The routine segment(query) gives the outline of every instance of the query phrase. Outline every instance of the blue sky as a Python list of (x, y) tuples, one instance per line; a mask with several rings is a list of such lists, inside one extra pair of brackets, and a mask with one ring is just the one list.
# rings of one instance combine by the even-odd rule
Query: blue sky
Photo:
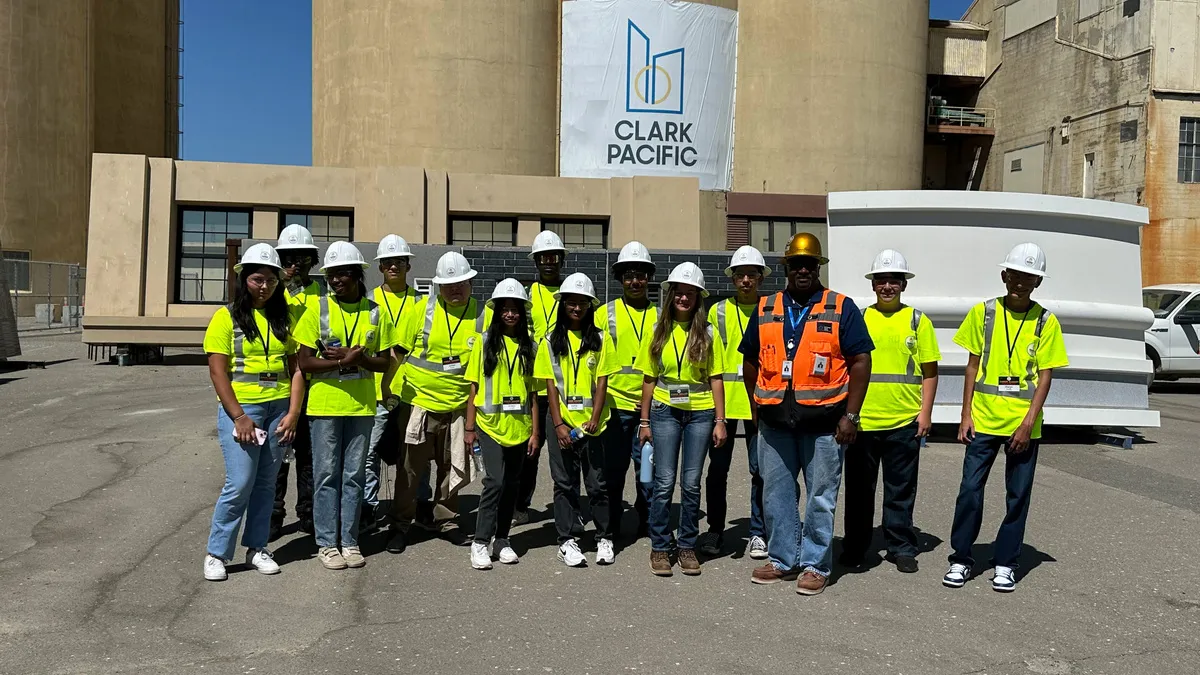
[[(183, 56), (181, 61), (182, 83), (181, 155), (184, 159), (305, 165), (311, 164), (311, 0), (181, 0)], [(959, 18), (971, 0), (931, 0), (932, 18)]]

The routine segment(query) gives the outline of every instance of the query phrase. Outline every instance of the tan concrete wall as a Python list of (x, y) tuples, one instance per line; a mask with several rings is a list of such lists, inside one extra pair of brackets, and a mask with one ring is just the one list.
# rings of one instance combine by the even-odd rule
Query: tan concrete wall
[(1155, 41), (1154, 87), (1184, 91), (1200, 91), (1200, 0), (1157, 0), (1154, 5)]
[(172, 158), (176, 153), (175, 116), (177, 112), (174, 88), (178, 67), (178, 52), (173, 48), (178, 30), (178, 0), (92, 0), (94, 91), (94, 152), (138, 154)]
[(594, 217), (606, 217), (610, 211), (609, 180), (603, 179), (467, 174), (450, 173), (449, 178), (449, 211), (455, 214), (482, 214)]
[(1200, 117), (1200, 101), (1179, 96), (1161, 95), (1151, 99), (1149, 107), (1149, 127), (1146, 166), (1146, 186), (1145, 203), (1150, 210), (1150, 224), (1143, 229), (1142, 260), (1143, 277), (1146, 284), (1180, 282), (1196, 283), (1200, 278), (1200, 184), (1187, 184), (1178, 182), (1179, 126), (1181, 117)]
[(256, 239), (277, 239), (280, 231), (280, 210), (272, 207), (257, 207), (252, 211), (251, 236)]
[(988, 73), (987, 66), (987, 32), (966, 30), (947, 27), (930, 27), (927, 68), (928, 74), (949, 75), (984, 78)]
[(1045, 142), (1036, 145), (1004, 153), (1001, 168), (1003, 175), (1002, 190), (1008, 192), (1042, 193), (1044, 189), (1044, 166), (1046, 147)]
[(89, 0), (0, 0), (0, 201), (0, 239), (6, 248), (30, 251), (34, 260), (82, 262), (86, 254), (86, 225), (88, 214), (89, 163), (92, 141), (92, 125), (87, 113), (90, 107), (89, 42)]
[[(164, 285), (165, 278), (146, 279), (145, 272), (146, 218), (149, 183), (149, 165), (145, 156), (96, 154), (93, 159), (94, 169), (88, 235), (87, 278), (86, 282), (87, 314), (98, 316), (136, 317), (142, 315), (145, 285)], [(156, 247), (161, 247), (161, 238), (155, 238)]]
[(424, 230), (425, 174), (423, 169), (412, 167), (357, 169), (355, 175), (354, 237), (357, 241), (378, 241), (388, 234), (397, 234), (410, 243), (424, 241)]
[(167, 305), (175, 299), (175, 276), (172, 272), (175, 264), (178, 234), (177, 221), (177, 209), (173, 198), (174, 162), (168, 158), (149, 158), (149, 189), (146, 213), (145, 279), (150, 280), (166, 280), (161, 283), (148, 283), (145, 290), (144, 315), (158, 317), (167, 316)]
[(313, 0), (313, 164), (320, 166), (420, 166), (455, 172), (549, 175), (556, 174), (557, 89), (559, 1), (551, 0)]
[(1004, 26), (1004, 39), (1008, 40), (1045, 22), (1054, 18), (1057, 13), (1059, 0), (1016, 0), (1016, 2), (1007, 2)]
[(929, 7), (927, 0), (837, 0), (755, 0), (739, 4), (739, 38), (733, 176), (733, 191), (818, 194), (845, 189), (913, 189), (921, 187)]
[(302, 206), (336, 208), (353, 208), (355, 204), (355, 171), (350, 169), (187, 161), (176, 161), (176, 201), (205, 204), (269, 204), (281, 206)]
[(727, 220), (727, 202), (725, 193), (718, 191), (701, 191), (699, 195), (699, 241), (698, 248), (705, 250), (726, 250)]

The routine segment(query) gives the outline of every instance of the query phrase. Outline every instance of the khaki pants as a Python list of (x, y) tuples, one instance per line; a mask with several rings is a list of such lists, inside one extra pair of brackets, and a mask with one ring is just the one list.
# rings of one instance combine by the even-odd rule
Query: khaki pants
[[(397, 471), (395, 494), (392, 510), (392, 518), (401, 531), (408, 532), (416, 514), (417, 488), (427, 469), (430, 461), (434, 462), (436, 469), (436, 480), (434, 492), (434, 523), (439, 532), (457, 528), (458, 510), (458, 495), (450, 493), (451, 459), (451, 444), (457, 440), (461, 444), (462, 431), (465, 421), (465, 409), (446, 413), (436, 413), (414, 409), (412, 415), (425, 414), (425, 441), (418, 444), (407, 443), (402, 470)], [(453, 433), (456, 422), (458, 426), (458, 433)]]

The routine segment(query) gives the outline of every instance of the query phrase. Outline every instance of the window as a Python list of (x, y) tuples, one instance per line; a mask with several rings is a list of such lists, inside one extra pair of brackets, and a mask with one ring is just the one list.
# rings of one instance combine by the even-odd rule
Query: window
[(2, 272), (7, 280), (10, 291), (32, 292), (30, 268), (31, 255), (29, 251), (15, 251), (7, 250), (2, 253), (3, 265)]
[(314, 242), (353, 241), (353, 214), (349, 212), (313, 212), (309, 213), (293, 212), (285, 212), (280, 221), (280, 232), (289, 224), (298, 224), (307, 228), (313, 236)]
[(1022, 159), (1018, 158), (1019, 159), (1013, 159), (1011, 162), (1010, 172), (1018, 172), (1022, 171)]
[(454, 245), (477, 246), (515, 246), (516, 223), (511, 220), (480, 220), (453, 218), (451, 222), (450, 243)]
[(541, 229), (552, 231), (558, 234), (567, 248), (582, 248), (603, 249), (607, 247), (608, 222), (582, 222), (544, 221)]
[(1144, 307), (1152, 310), (1156, 318), (1166, 318), (1175, 307), (1187, 296), (1187, 292), (1181, 291), (1158, 289), (1143, 290), (1143, 303)]
[(1136, 141), (1138, 137), (1138, 120), (1131, 120), (1129, 121), (1120, 122), (1120, 141), (1121, 143)]
[(1094, 153), (1086, 153), (1084, 158), (1083, 177), (1083, 192), (1082, 196), (1089, 199), (1094, 197), (1095, 187), (1095, 157)]
[(180, 213), (181, 233), (179, 239), (178, 257), (179, 261), (176, 288), (176, 301), (180, 303), (223, 304), (229, 301), (227, 290), (228, 273), (226, 239), (242, 239), (250, 237), (250, 212), (246, 210), (208, 210), (192, 208), (183, 208)]
[(1181, 118), (1180, 123), (1179, 157), (1178, 164), (1178, 182), (1183, 183), (1200, 183), (1200, 118)]
[(763, 220), (751, 220), (749, 224), (749, 244), (766, 254), (771, 253), (779, 254), (784, 252), (791, 238), (798, 232), (808, 232), (816, 235), (819, 240), (824, 240), (825, 223), (816, 221), (780, 220), (767, 221)]

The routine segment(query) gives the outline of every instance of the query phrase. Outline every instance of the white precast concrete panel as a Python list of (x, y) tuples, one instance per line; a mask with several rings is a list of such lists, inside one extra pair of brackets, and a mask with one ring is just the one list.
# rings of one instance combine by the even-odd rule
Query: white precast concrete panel
[(989, 192), (881, 191), (832, 193), (828, 197), (829, 287), (850, 295), (864, 306), (875, 300), (863, 275), (880, 249), (894, 248), (904, 253), (916, 278), (910, 282), (904, 300), (928, 313), (935, 325), (944, 360), (934, 419), (940, 422), (957, 422), (967, 353), (952, 342), (953, 334), (972, 305), (1004, 293), (998, 265), (1013, 246), (1026, 241), (1036, 242), (1047, 254), (1049, 274), (1033, 297), (1055, 313), (1062, 325), (1071, 365), (1056, 375), (1045, 417), (1052, 424), (1157, 426), (1158, 412), (1149, 410), (1148, 389), (1152, 369), (1145, 356), (1144, 331), (1154, 319), (1141, 303), (1140, 227), (1148, 221), (1147, 208), (1111, 202), (1044, 195)]

